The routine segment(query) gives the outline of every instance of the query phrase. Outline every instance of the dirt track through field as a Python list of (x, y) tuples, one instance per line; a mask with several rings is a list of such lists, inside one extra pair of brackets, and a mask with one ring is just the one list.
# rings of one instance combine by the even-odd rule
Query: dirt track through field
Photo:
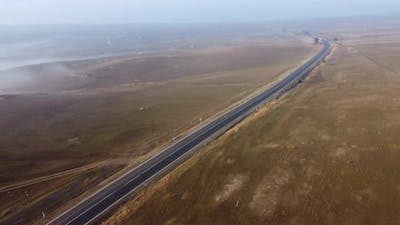
[(99, 163), (94, 163), (80, 167), (74, 168), (75, 169), (66, 170), (61, 172), (35, 178), (21, 182), (19, 182), (12, 184), (7, 185), (0, 187), (0, 193), (5, 192), (11, 191), (17, 189), (35, 184), (66, 176), (86, 171), (99, 167), (103, 166), (109, 163), (105, 162), (97, 162)]

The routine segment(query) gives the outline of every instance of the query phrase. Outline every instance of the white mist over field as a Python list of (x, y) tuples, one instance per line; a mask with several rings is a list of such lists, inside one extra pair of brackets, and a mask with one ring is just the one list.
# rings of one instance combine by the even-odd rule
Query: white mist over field
[[(0, 0), (0, 79), (0, 90), (8, 90), (21, 87), (27, 83), (33, 83), (39, 75), (50, 72), (40, 70), (30, 71), (30, 66), (44, 64), (58, 64), (63, 66), (64, 63), (77, 60), (94, 59), (141, 53), (145, 51), (156, 51), (161, 48), (175, 48), (181, 43), (187, 47), (199, 45), (199, 43), (185, 43), (186, 37), (196, 37), (213, 41), (222, 33), (232, 37), (238, 33), (251, 33), (255, 34), (254, 30), (245, 30), (237, 29), (236, 22), (245, 23), (261, 22), (266, 23), (290, 20), (287, 24), (304, 19), (396, 13), (400, 11), (400, 1), (390, 0), (283, 0), (279, 1), (261, 0), (120, 0), (109, 1), (105, 0), (17, 0)], [(231, 27), (209, 26), (211, 24), (231, 24)], [(174, 24), (184, 25), (177, 29)], [(267, 30), (268, 25), (260, 27)], [(54, 68), (49, 68), (51, 72), (55, 72)], [(252, 27), (247, 23), (244, 27)], [(20, 68), (15, 71), (10, 70)]]

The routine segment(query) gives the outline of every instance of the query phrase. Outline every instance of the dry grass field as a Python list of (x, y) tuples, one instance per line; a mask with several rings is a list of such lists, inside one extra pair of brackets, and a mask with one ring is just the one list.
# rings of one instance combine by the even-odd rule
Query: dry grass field
[(306, 42), (288, 34), (278, 34), (261, 41), (245, 41), (227, 46), (211, 46), (194, 49), (184, 49), (172, 53), (168, 51), (141, 55), (111, 57), (56, 63), (49, 63), (23, 67), (1, 72), (3, 76), (10, 77), (17, 73), (28, 80), (34, 77), (33, 81), (6, 88), (17, 92), (0, 96), (0, 193), (0, 223), (13, 224), (43, 223), (53, 215), (72, 203), (77, 201), (85, 194), (102, 184), (109, 178), (127, 168), (132, 167), (159, 151), (161, 147), (179, 135), (213, 115), (247, 96), (264, 85), (277, 79), (284, 73), (298, 65), (316, 50), (310, 42)]
[(289, 224), (343, 225), (366, 224), (400, 224), (400, 78), (400, 33), (389, 30), (373, 37), (353, 29), (352, 33), (342, 30), (344, 39), (336, 48), (325, 64), (319, 67), (305, 83), (282, 99), (270, 104), (250, 118), (204, 149), (169, 175), (120, 208), (105, 224), (135, 224), (142, 225), (165, 224)]

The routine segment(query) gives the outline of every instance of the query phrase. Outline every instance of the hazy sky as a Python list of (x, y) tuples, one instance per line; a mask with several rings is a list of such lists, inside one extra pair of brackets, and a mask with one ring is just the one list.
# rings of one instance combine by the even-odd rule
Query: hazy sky
[(200, 22), (229, 21), (257, 21), (304, 18), (316, 18), (359, 15), (390, 13), (400, 12), (400, 0), (0, 0), (0, 24), (30, 24), (87, 23), (132, 23), (155, 22)]

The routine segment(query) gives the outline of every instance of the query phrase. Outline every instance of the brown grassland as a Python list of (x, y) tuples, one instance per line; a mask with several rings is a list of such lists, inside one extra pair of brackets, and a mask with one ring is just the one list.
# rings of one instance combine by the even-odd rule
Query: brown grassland
[(354, 30), (341, 35), (342, 40), (323, 64), (300, 87), (281, 99), (269, 105), (208, 146), (163, 179), (150, 187), (115, 212), (105, 223), (110, 224), (136, 224), (140, 225), (169, 224), (300, 224), (347, 224), (400, 224), (400, 67), (400, 34), (380, 32), (374, 36)]
[(21, 87), (21, 94), (4, 95), (0, 97), (0, 188), (0, 223), (15, 224), (45, 223), (50, 218), (78, 200), (128, 168), (132, 167), (159, 151), (161, 147), (178, 135), (199, 124), (200, 118), (204, 120), (247, 96), (259, 88), (277, 79), (284, 73), (298, 65), (315, 51), (311, 42), (299, 41), (297, 37), (283, 34), (260, 43), (251, 41), (229, 46), (222, 46), (182, 51), (175, 54), (165, 53), (140, 56), (128, 56), (41, 65), (21, 68), (11, 72), (24, 72), (28, 70), (35, 75), (36, 83)]

